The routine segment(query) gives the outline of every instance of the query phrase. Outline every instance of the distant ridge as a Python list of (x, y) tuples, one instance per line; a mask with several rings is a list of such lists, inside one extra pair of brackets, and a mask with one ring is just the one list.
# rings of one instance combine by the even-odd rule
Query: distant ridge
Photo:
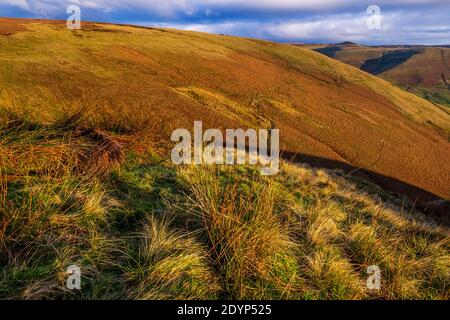
[(345, 42), (338, 43), (335, 45), (348, 46), (359, 46), (359, 44), (349, 41), (343, 41)]
[(365, 71), (378, 76), (413, 93), (434, 103), (450, 107), (450, 92), (448, 89), (448, 85), (450, 77), (450, 69), (449, 65), (450, 57), (450, 45), (435, 45), (431, 46), (419, 45), (393, 45), (377, 46), (379, 45), (367, 46), (358, 45), (348, 41), (337, 44), (313, 45), (299, 45), (305, 48), (311, 49), (330, 57), (346, 63)]

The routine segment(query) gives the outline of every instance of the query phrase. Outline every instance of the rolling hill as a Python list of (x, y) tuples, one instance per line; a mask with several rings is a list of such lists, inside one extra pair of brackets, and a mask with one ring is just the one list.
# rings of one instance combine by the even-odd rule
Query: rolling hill
[(394, 191), (405, 193), (415, 200), (419, 196), (429, 200), (431, 194), (444, 198), (450, 197), (450, 151), (448, 138), (450, 134), (450, 115), (447, 111), (401, 90), (384, 81), (305, 49), (262, 41), (181, 31), (96, 24), (86, 24), (81, 32), (67, 32), (63, 22), (3, 20), (0, 42), (1, 105), (42, 123), (51, 123), (82, 111), (103, 129), (128, 132), (163, 122), (168, 127), (192, 128), (194, 120), (201, 118), (206, 127), (231, 128), (246, 126), (267, 127), (273, 124), (281, 131), (282, 150), (287, 157), (304, 155), (304, 160), (315, 159), (322, 165), (359, 168), (377, 182)]
[[(68, 31), (62, 21), (12, 19), (0, 18), (0, 298), (41, 299), (249, 299), (448, 299), (449, 260), (448, 201), (450, 194), (450, 114), (444, 109), (363, 71), (307, 49), (265, 41), (185, 31), (85, 22), (79, 31)], [(177, 128), (191, 129), (195, 120), (202, 120), (205, 128), (279, 128), (283, 160), (279, 176), (263, 177), (253, 166), (176, 166), (169, 160), (171, 132)], [(83, 290), (70, 292), (65, 286), (67, 266), (82, 266)], [(383, 287), (378, 292), (366, 289), (367, 267), (376, 264), (382, 269)]]
[(379, 46), (367, 47), (348, 42), (346, 43), (331, 45), (305, 45), (309, 48), (378, 76), (430, 101), (436, 103), (449, 107), (450, 105), (450, 48), (446, 46)]

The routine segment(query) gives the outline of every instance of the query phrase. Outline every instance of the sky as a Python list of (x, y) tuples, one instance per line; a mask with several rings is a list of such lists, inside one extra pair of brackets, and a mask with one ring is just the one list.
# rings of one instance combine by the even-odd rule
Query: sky
[[(363, 44), (418, 44), (435, 45), (450, 44), (450, 0), (229, 0), (0, 0), (0, 17), (11, 17), (65, 19), (70, 15), (66, 13), (68, 5), (73, 4), (80, 6), (82, 20), (166, 27), (264, 39), (281, 42), (300, 43), (332, 43), (351, 41)], [(379, 11), (367, 10), (374, 5), (378, 7)]]

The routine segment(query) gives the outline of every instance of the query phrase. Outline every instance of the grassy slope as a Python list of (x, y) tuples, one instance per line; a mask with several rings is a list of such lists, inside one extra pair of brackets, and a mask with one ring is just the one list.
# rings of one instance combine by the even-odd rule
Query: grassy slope
[[(157, 115), (173, 126), (191, 124), (192, 116), (201, 111), (205, 121), (212, 125), (217, 122), (271, 125), (274, 120), (281, 125), (282, 118), (272, 118), (243, 107), (242, 97), (254, 92), (253, 103), (280, 99), (279, 87), (271, 97), (264, 96), (264, 85), (278, 83), (283, 73), (294, 73), (293, 78), (281, 78), (283, 83), (297, 79), (310, 86), (302, 89), (306, 105), (327, 100), (314, 100), (308, 91), (337, 80), (316, 70), (340, 70), (339, 82), (348, 77), (360, 77), (363, 84), (393, 95), (405, 113), (423, 101), (407, 94), (391, 92), (389, 84), (301, 49), (248, 40), (174, 31), (163, 31), (111, 26), (92, 26), (77, 36), (49, 25), (35, 24), (26, 26), (31, 32), (21, 32), (0, 39), (2, 85), (0, 139), (0, 298), (125, 298), (148, 299), (185, 298), (292, 298), (308, 299), (423, 298), (448, 299), (449, 245), (448, 231), (417, 211), (408, 203), (367, 182), (352, 179), (341, 174), (283, 163), (282, 173), (273, 179), (261, 177), (255, 167), (174, 167), (167, 159), (166, 133), (171, 129), (152, 120)], [(272, 101), (272, 106), (280, 106), (277, 112), (320, 128), (323, 124), (293, 103)], [(80, 293), (64, 290), (65, 270), (70, 264), (79, 264), (83, 273), (83, 289)], [(383, 288), (381, 292), (368, 292), (365, 286), (366, 266), (377, 263), (383, 269)], [(221, 72), (222, 83), (215, 83), (222, 69), (240, 73), (239, 82), (246, 81), (246, 87), (236, 86)], [(421, 115), (410, 115), (419, 121), (435, 116), (433, 107), (426, 108)], [(273, 80), (254, 79), (254, 71), (272, 70), (264, 75)], [(439, 139), (431, 130), (416, 124), (424, 135)], [(280, 74), (274, 65), (273, 56), (284, 68)], [(180, 65), (180, 57), (193, 59)], [(330, 95), (339, 93), (339, 89), (330, 88)], [(230, 69), (228, 64), (237, 64), (241, 68)]]
[(446, 48), (426, 48), (421, 54), (414, 56), (400, 67), (384, 72), (381, 76), (385, 79), (401, 86), (409, 91), (414, 93), (435, 103), (450, 107), (450, 88), (448, 84), (443, 83), (442, 74), (450, 81), (450, 49)]
[(95, 127), (126, 133), (164, 122), (169, 133), (173, 127), (190, 128), (200, 114), (205, 126), (223, 128), (247, 125), (262, 127), (277, 126), (281, 131), (282, 146), (285, 153), (300, 153), (346, 163), (397, 179), (445, 198), (449, 197), (450, 173), (448, 135), (450, 131), (450, 115), (436, 106), (405, 92), (379, 79), (305, 49), (253, 40), (172, 30), (153, 30), (130, 27), (86, 24), (81, 32), (68, 32), (60, 22), (32, 23), (20, 21), (3, 20), (3, 24), (21, 24), (30, 31), (20, 31), (9, 36), (0, 36), (1, 107), (44, 123), (51, 123), (82, 110)]
[[(265, 127), (276, 125), (282, 132), (282, 142), (285, 152), (306, 154), (348, 163), (413, 185), (445, 198), (449, 196), (450, 170), (448, 140), (429, 129), (429, 125), (448, 136), (450, 129), (450, 115), (437, 107), (402, 91), (383, 81), (312, 52), (295, 47), (245, 39), (171, 30), (152, 30), (130, 27), (86, 25), (81, 32), (70, 33), (57, 23), (52, 24), (24, 24), (29, 31), (0, 37), (2, 88), (0, 103), (5, 109), (13, 106), (23, 114), (49, 122), (54, 121), (50, 112), (74, 114), (84, 107), (98, 127), (124, 131), (145, 127), (150, 122), (163, 122), (173, 127), (190, 127), (200, 114), (206, 126), (219, 127), (236, 127), (246, 125)], [(225, 111), (237, 106), (232, 117)], [(381, 146), (385, 143), (383, 154), (378, 162)]]
[[(256, 167), (175, 167), (148, 147), (145, 151), (128, 142), (128, 148), (141, 151), (128, 151), (120, 164), (112, 154), (111, 146), (93, 141), (92, 136), (78, 137), (73, 128), (37, 128), (25, 124), (14, 129), (3, 127), (1, 131), (2, 178), (0, 185), (0, 297), (30, 299), (56, 298), (73, 299), (213, 299), (217, 298), (252, 299), (361, 299), (374, 298), (397, 299), (449, 299), (448, 274), (450, 266), (448, 229), (440, 227), (409, 204), (364, 181), (352, 180), (338, 172), (329, 172), (283, 163), (281, 173), (273, 179), (261, 177)], [(66, 267), (74, 264), (82, 267), (82, 292), (65, 291)], [(366, 267), (375, 264), (382, 268), (382, 290), (373, 292), (366, 289)], [(83, 164), (83, 172), (78, 166), (87, 150), (101, 152), (102, 163), (108, 162), (110, 167)]]

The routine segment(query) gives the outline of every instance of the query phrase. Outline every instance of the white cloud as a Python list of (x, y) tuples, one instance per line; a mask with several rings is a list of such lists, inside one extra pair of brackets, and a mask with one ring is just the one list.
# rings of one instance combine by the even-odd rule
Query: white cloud
[(15, 6), (25, 10), (30, 10), (30, 8), (27, 2), (27, 0), (3, 0), (2, 2), (7, 5)]
[[(61, 18), (65, 16), (65, 9), (70, 4), (77, 3), (90, 19), (144, 24), (143, 18), (149, 20), (148, 24), (168, 26), (185, 29), (288, 41), (342, 41), (346, 40), (365, 43), (405, 43), (410, 42), (423, 43), (427, 42), (444, 43), (450, 41), (450, 14), (450, 0), (249, 0), (245, 1), (239, 0), (0, 0), (0, 11), (3, 4), (12, 5), (31, 12), (33, 16), (48, 18)], [(382, 30), (369, 30), (366, 25), (366, 7), (374, 3), (380, 5), (382, 12)]]
[(323, 16), (319, 15), (311, 18), (307, 21), (295, 20), (280, 22), (269, 22), (265, 23), (251, 22), (234, 22), (199, 24), (165, 24), (163, 25), (181, 29), (235, 35), (241, 35), (258, 38), (263, 38), (289, 42), (331, 42), (352, 41), (365, 44), (372, 43), (431, 44), (449, 44), (450, 38), (450, 21), (445, 20), (446, 13), (436, 14), (410, 13), (399, 11), (383, 14), (382, 19), (382, 28), (378, 30), (369, 30), (366, 23), (367, 15), (363, 14), (344, 14)]

